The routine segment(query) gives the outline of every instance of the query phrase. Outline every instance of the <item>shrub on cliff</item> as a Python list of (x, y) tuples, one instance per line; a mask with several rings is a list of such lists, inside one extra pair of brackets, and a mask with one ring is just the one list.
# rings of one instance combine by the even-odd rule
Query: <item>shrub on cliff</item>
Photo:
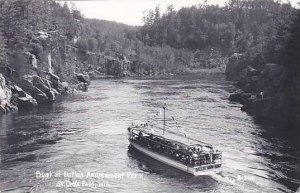
[(43, 46), (41, 44), (37, 43), (31, 42), (29, 45), (30, 52), (35, 55), (37, 59), (41, 59), (42, 57), (43, 50)]

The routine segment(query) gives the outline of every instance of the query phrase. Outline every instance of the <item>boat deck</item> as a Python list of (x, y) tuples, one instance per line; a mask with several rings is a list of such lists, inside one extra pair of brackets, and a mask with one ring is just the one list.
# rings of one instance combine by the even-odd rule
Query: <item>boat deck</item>
[(220, 172), (221, 163), (209, 164), (198, 166), (192, 166), (186, 165), (179, 161), (163, 155), (149, 149), (143, 146), (132, 141), (130, 141), (130, 143), (134, 148), (148, 156), (161, 162), (176, 168), (180, 170), (191, 174), (196, 176), (203, 175), (211, 175), (211, 174)]
[(186, 135), (181, 133), (177, 133), (173, 131), (169, 130), (165, 130), (165, 133), (163, 129), (164, 128), (156, 127), (152, 128), (139, 126), (137, 127), (135, 127), (131, 128), (140, 131), (149, 135), (153, 135), (161, 137), (171, 142), (179, 143), (183, 146), (188, 146), (186, 147), (195, 146), (200, 146), (205, 147), (211, 149), (214, 147), (210, 144), (197, 140), (187, 136)]

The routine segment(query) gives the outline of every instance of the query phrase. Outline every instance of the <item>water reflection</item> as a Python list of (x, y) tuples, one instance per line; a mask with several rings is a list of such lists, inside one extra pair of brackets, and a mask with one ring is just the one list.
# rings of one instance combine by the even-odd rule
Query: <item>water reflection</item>
[(38, 156), (34, 152), (48, 145), (52, 145), (58, 142), (62, 138), (45, 119), (43, 113), (49, 112), (44, 109), (40, 110), (36, 109), (38, 110), (33, 111), (23, 112), (14, 112), (5, 116), (2, 116), (1, 143), (1, 169), (5, 169), (16, 165), (20, 162), (31, 162), (36, 160)]
[(261, 134), (260, 132), (260, 137), (268, 142), (263, 145), (258, 151), (257, 155), (263, 157), (268, 160), (267, 164), (270, 169), (269, 172), (272, 179), (280, 183), (294, 191), (298, 189), (300, 185), (300, 130), (283, 125), (282, 124), (277, 126), (271, 125), (268, 123), (264, 123), (260, 121), (256, 121), (260, 126)]

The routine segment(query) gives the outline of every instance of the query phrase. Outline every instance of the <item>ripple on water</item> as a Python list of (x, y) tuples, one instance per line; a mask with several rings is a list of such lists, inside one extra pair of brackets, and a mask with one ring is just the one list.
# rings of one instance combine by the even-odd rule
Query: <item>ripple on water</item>
[[(241, 105), (227, 101), (228, 95), (236, 89), (220, 75), (202, 75), (197, 77), (175, 77), (164, 79), (145, 79), (141, 78), (123, 79), (113, 79), (93, 81), (89, 91), (85, 93), (78, 92), (69, 96), (62, 102), (55, 103), (52, 107), (25, 113), (16, 113), (8, 114), (1, 125), (0, 139), (1, 149), (1, 184), (7, 192), (72, 192), (153, 192), (157, 190), (168, 193), (181, 192), (259, 192), (263, 190), (267, 192), (288, 192), (295, 189), (295, 185), (299, 182), (299, 150), (287, 141), (270, 134), (269, 130), (265, 131), (263, 126), (257, 125), (250, 116), (240, 110)], [(126, 129), (132, 122), (139, 123), (151, 119), (166, 102), (168, 106), (167, 116), (172, 115), (189, 135), (217, 146), (223, 153), (224, 163), (221, 174), (212, 176), (193, 177), (128, 149), (128, 145)], [(102, 173), (130, 172), (143, 174), (143, 179), (106, 179), (111, 186), (91, 189), (84, 187), (64, 189), (55, 187), (55, 179), (37, 180), (34, 176), (36, 170), (54, 171), (63, 170), (82, 172), (88, 171)], [(255, 181), (237, 180), (238, 176), (243, 177), (255, 177)]]

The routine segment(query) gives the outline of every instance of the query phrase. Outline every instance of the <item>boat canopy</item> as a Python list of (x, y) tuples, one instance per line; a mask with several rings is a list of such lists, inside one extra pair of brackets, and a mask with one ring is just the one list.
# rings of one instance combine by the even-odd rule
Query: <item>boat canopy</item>
[(163, 129), (158, 127), (152, 128), (147, 125), (141, 124), (143, 125), (137, 126), (137, 125), (129, 127), (132, 129), (138, 132), (141, 132), (145, 134), (155, 136), (163, 139), (172, 143), (180, 145), (180, 146), (193, 148), (194, 147), (205, 147), (211, 149), (213, 149), (213, 146), (210, 144), (194, 139), (185, 135), (185, 134), (175, 132), (173, 131), (167, 130), (166, 129), (164, 133), (153, 130), (156, 129), (162, 130)]

